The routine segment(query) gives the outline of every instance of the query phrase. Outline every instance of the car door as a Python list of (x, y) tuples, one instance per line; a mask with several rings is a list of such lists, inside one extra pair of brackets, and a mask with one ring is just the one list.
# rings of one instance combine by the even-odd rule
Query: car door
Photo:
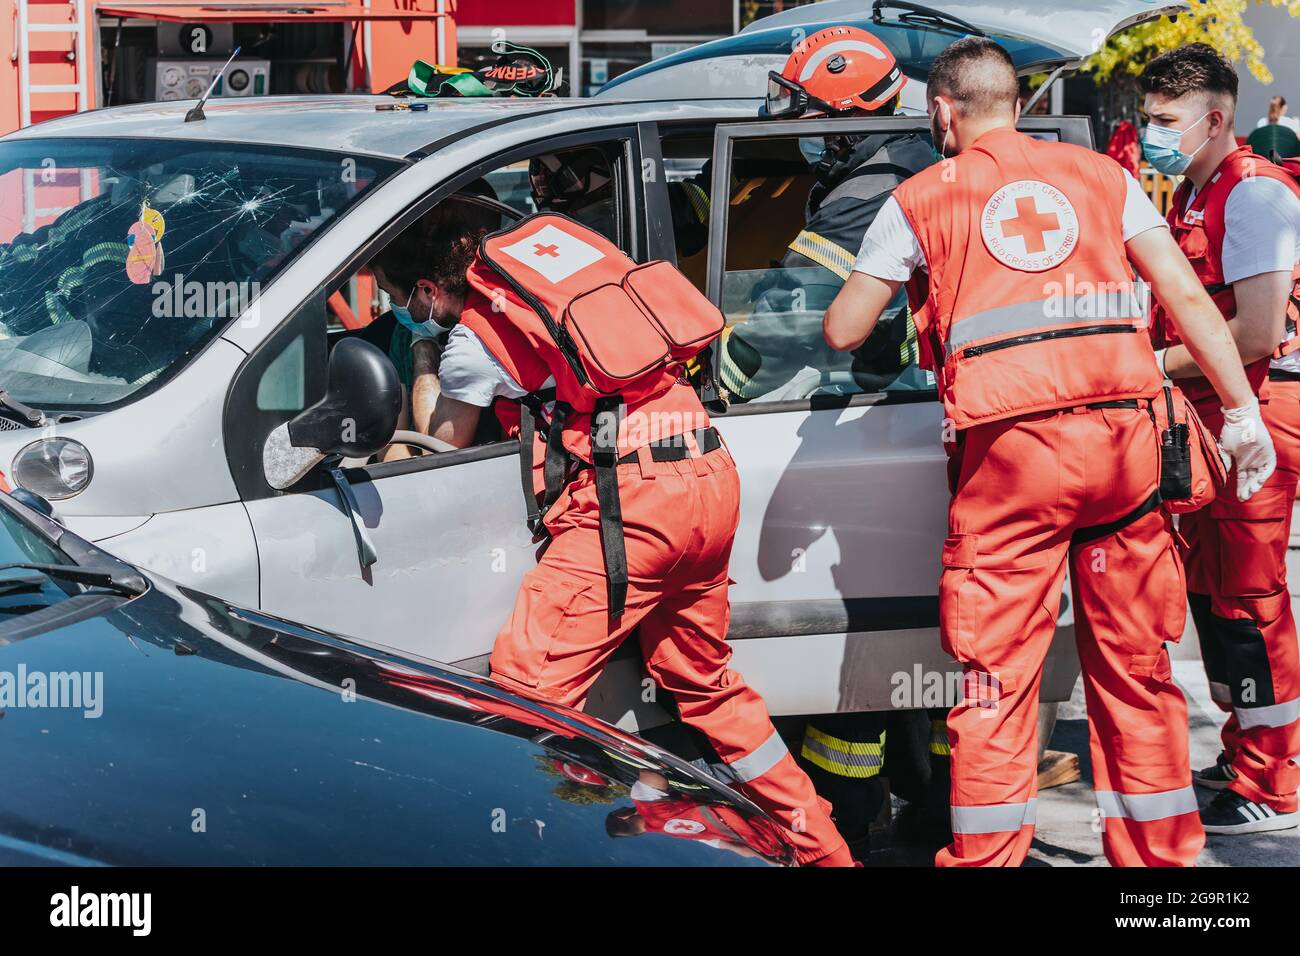
[[(343, 489), (321, 468), (283, 494), (269, 488), (261, 471), (259, 447), (267, 432), (319, 398), (326, 342), (325, 294), (321, 292), (251, 358), (232, 387), (227, 444), (245, 444), (236, 470), (257, 541), (263, 610), (410, 654), (485, 670), (494, 637), (510, 613), (521, 578), (535, 562), (535, 545), (525, 527), (517, 441), (502, 440), (454, 451), (342, 468)], [(456, 190), (490, 195), (524, 215), (534, 210), (529, 195), (529, 157), (595, 143), (611, 152), (617, 199), (602, 221), (633, 256), (645, 248), (636, 195), (640, 192), (639, 157), (635, 127), (600, 130), (557, 138), (497, 156), (457, 175), (352, 259), (355, 270), (416, 218)], [(340, 290), (356, 287), (345, 274), (333, 281)], [(375, 554), (374, 563), (363, 562), (364, 541)]]
[[(948, 494), (943, 440), (944, 420), (932, 374), (916, 367), (914, 334), (903, 339), (900, 372), (882, 377), (855, 368), (851, 358), (824, 347), (820, 319), (835, 291), (809, 285), (826, 283), (825, 269), (812, 278), (778, 264), (786, 248), (804, 229), (804, 201), (812, 184), (811, 163), (827, 135), (928, 132), (924, 117), (880, 119), (828, 119), (722, 124), (714, 129), (705, 279), (707, 293), (726, 315), (728, 338), (713, 352), (715, 379), (721, 379), (720, 359), (739, 337), (754, 351), (765, 382), (759, 394), (731, 400), (715, 417), (741, 471), (741, 523), (732, 552), (732, 636), (738, 667), (766, 698), (774, 713), (808, 713), (900, 707), (899, 691), (954, 669), (937, 640), (939, 557), (946, 531)], [(1031, 132), (1092, 145), (1086, 120), (1035, 118), (1023, 124)], [(672, 130), (664, 130), (664, 154), (673, 155)], [(1069, 696), (1067, 686), (1047, 688), (1045, 695)], [(1067, 663), (1061, 681), (1072, 685), (1074, 676)], [(840, 261), (838, 285), (848, 275), (848, 264)]]

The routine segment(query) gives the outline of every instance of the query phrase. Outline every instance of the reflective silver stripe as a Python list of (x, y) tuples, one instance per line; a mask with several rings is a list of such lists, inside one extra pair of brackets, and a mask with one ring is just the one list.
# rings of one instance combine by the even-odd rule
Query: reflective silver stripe
[(1242, 729), (1260, 726), (1275, 728), (1284, 727), (1300, 719), (1300, 697), (1290, 701), (1262, 707), (1234, 707), (1234, 712)]
[(954, 833), (973, 834), (982, 834), (1020, 831), (1023, 826), (1034, 824), (1036, 819), (1037, 797), (1026, 802), (978, 806), (951, 806), (952, 829)]
[(1174, 790), (1145, 794), (1127, 794), (1114, 791), (1096, 791), (1097, 804), (1105, 817), (1130, 819), (1138, 822), (1147, 822), (1198, 811), (1198, 806), (1193, 787), (1189, 786)]
[(1226, 684), (1219, 682), (1209, 681), (1209, 687), (1211, 699), (1216, 702), (1231, 703), (1231, 693), (1230, 688)]
[(788, 749), (778, 733), (774, 730), (770, 737), (762, 744), (748, 755), (728, 764), (728, 769), (738, 782), (749, 782), (765, 774), (788, 753)]
[[(953, 322), (949, 330), (945, 353), (950, 356), (959, 349), (973, 342), (1051, 327), (1085, 326), (1091, 324), (1126, 324), (1142, 318), (1142, 312), (1135, 293), (1116, 293), (1103, 295), (1081, 295), (1071, 299), (1033, 301), (990, 309)], [(1086, 307), (1079, 307), (1085, 301)]]

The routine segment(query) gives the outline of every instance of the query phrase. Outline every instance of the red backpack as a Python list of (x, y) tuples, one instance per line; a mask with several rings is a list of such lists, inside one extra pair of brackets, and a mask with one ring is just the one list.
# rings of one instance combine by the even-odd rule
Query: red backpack
[[(723, 332), (724, 316), (669, 262), (657, 260), (639, 266), (602, 235), (560, 214), (538, 213), (482, 238), (477, 261), (468, 269), (469, 284), (495, 301), (494, 308), (512, 312), (513, 323), (529, 331), (540, 322), (556, 352), (542, 355), (557, 380), (557, 397), (581, 412), (591, 412), (602, 399), (620, 395), (628, 406), (663, 388), (665, 372), (688, 361)], [(496, 294), (502, 278), (520, 301)], [(560, 357), (572, 378), (554, 367)]]
[[(684, 383), (683, 366), (722, 333), (725, 317), (672, 264), (660, 260), (638, 265), (605, 237), (565, 216), (541, 212), (484, 237), (466, 275), (472, 290), (488, 300), (490, 312), (500, 316), (524, 338), (555, 379), (554, 396), (535, 391), (521, 401), (533, 414), (520, 413), (521, 474), (531, 531), (544, 535), (543, 516), (564, 489), (573, 457), (593, 465), (603, 528), (602, 536), (612, 617), (621, 613), (628, 585), (616, 471), (619, 459), (639, 447), (697, 427), (698, 417), (708, 420), (693, 391)], [(506, 368), (513, 362), (491, 318), (481, 308), (468, 310), (462, 320)], [(540, 506), (533, 491), (533, 441), (535, 429), (546, 431), (545, 492)], [(624, 416), (641, 411), (651, 426), (632, 428)], [(553, 397), (555, 405), (549, 426), (542, 418), (543, 405)]]

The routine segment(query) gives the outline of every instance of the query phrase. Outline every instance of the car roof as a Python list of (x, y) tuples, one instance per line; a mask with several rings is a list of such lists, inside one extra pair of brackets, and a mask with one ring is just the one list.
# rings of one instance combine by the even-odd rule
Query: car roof
[[(782, 69), (794, 44), (806, 36), (833, 26), (852, 26), (868, 30), (889, 48), (910, 80), (925, 80), (935, 57), (951, 43), (979, 30), (1007, 49), (1021, 75), (1080, 64), (1104, 38), (1135, 23), (1187, 10), (1187, 0), (1100, 0), (1084, 6), (1073, 0), (1041, 0), (1032, 6), (995, 4), (982, 0), (933, 0), (929, 7), (910, 9), (908, 4), (884, 3), (880, 22), (876, 22), (874, 6), (860, 0), (827, 0), (795, 7), (751, 23), (737, 35), (714, 40), (646, 63), (610, 80), (597, 92), (598, 99), (764, 97), (768, 71)], [(925, 108), (922, 82), (903, 88), (903, 107)], [(943, 14), (957, 17), (971, 27), (942, 18)], [(931, 7), (942, 12), (937, 20), (925, 11)]]
[(316, 96), (271, 96), (241, 99), (212, 99), (204, 106), (205, 121), (186, 123), (183, 118), (196, 101), (155, 102), (87, 111), (47, 121), (19, 131), (6, 138), (23, 139), (56, 136), (83, 137), (124, 137), (248, 143), (308, 148), (402, 159), (440, 140), (461, 137), (479, 129), (538, 114), (593, 105), (591, 100), (574, 98), (489, 98), (424, 99), (428, 111), (379, 111), (376, 105), (393, 103), (395, 98), (385, 95), (324, 95)]
[(872, 22), (879, 6), (881, 19), (925, 28), (931, 11), (959, 19), (998, 38), (1015, 38), (1057, 49), (1065, 58), (1082, 60), (1095, 51), (1100, 41), (1135, 24), (1149, 21), (1164, 15), (1174, 16), (1191, 9), (1188, 0), (1087, 0), (1037, 0), (1030, 4), (1012, 4), (982, 0), (933, 0), (918, 9), (906, 3), (877, 2), (869, 5), (862, 0), (822, 0), (812, 3), (789, 7), (748, 24), (741, 33), (750, 33), (767, 29), (790, 29), (816, 24), (820, 26), (857, 20), (861, 26), (873, 31), (884, 24)]

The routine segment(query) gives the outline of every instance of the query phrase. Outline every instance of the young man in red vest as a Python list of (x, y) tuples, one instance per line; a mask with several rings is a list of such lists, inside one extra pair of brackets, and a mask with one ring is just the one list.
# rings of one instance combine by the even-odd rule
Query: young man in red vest
[(954, 490), (939, 590), (943, 647), (966, 668), (965, 699), (949, 713), (953, 843), (937, 855), (938, 865), (1019, 865), (1027, 854), (1034, 830), (1037, 708), (1043, 661), (1052, 639), (1067, 560), (1076, 596), (1076, 626), (1090, 721), (1092, 763), (1107, 858), (1115, 865), (1191, 865), (1205, 842), (1188, 768), (1187, 705), (1173, 682), (1164, 642), (1179, 640), (1186, 619), (1181, 569), (1168, 516), (1158, 506), (1158, 447), (1148, 403), (1162, 388), (1128, 262), (1130, 258), (1164, 304), (1231, 412), (1220, 440), (1242, 472), (1243, 494), (1273, 470), (1272, 448), (1226, 326), (1139, 187), (1112, 159), (1072, 145), (1037, 140), (1017, 132), (1018, 84), (1010, 56), (992, 41), (968, 37), (937, 57), (927, 87), (935, 146), (949, 158), (901, 185), (867, 233), (853, 273), (824, 319), (825, 337), (834, 348), (853, 349), (866, 337), (898, 288), (908, 281), (924, 363), (935, 371), (952, 435)]
[[(483, 411), (498, 402), (524, 402), (520, 447), (531, 451), (535, 418), (547, 435), (545, 498), (530, 516), (530, 525), (550, 537), (537, 566), (525, 576), (511, 617), (497, 636), (490, 663), (493, 678), (565, 705), (581, 706), (612, 652), (635, 630), (650, 676), (673, 697), (682, 720), (708, 738), (731, 782), (782, 823), (801, 863), (849, 866), (853, 861), (822, 800), (775, 731), (762, 698), (728, 667), (729, 557), (740, 514), (737, 469), (678, 363), (633, 362), (635, 380), (610, 403), (589, 405), (587, 390), (653, 336), (639, 307), (617, 298), (634, 265), (606, 238), (562, 216), (544, 214), (474, 244), (452, 229), (441, 237), (440, 261), (457, 262), (456, 274), (433, 289), (434, 318), (454, 325), (439, 368), (441, 389), (428, 432), (457, 447), (469, 445)], [(660, 262), (637, 293), (650, 298), (676, 287), (681, 296), (655, 314), (662, 327), (710, 305), (672, 267)], [(533, 470), (525, 458), (523, 472), (530, 508), (537, 506)], [(579, 297), (594, 305), (584, 334), (577, 324)]]
[[(1168, 220), (1172, 233), (1227, 321), (1277, 447), (1278, 469), (1259, 491), (1244, 503), (1228, 495), (1182, 520), (1179, 528), (1188, 543), (1187, 587), (1213, 700), (1230, 715), (1222, 731), (1223, 751), (1216, 765), (1194, 774), (1197, 784), (1221, 791), (1201, 813), (1207, 832), (1233, 834), (1285, 829), (1298, 825), (1296, 789), (1300, 784), (1300, 651), (1286, 576), (1286, 559), (1293, 502), (1300, 477), (1300, 350), (1294, 316), (1300, 296), (1300, 189), (1293, 174), (1236, 143), (1234, 125), (1238, 80), (1233, 66), (1208, 45), (1197, 43), (1162, 55), (1149, 65), (1140, 80), (1149, 122), (1142, 139), (1148, 161), (1164, 174), (1186, 176), (1174, 195)], [(1222, 420), (1214, 390), (1162, 310), (1157, 310), (1152, 332), (1163, 369), (1197, 405), (1203, 419), (1214, 430)]]

